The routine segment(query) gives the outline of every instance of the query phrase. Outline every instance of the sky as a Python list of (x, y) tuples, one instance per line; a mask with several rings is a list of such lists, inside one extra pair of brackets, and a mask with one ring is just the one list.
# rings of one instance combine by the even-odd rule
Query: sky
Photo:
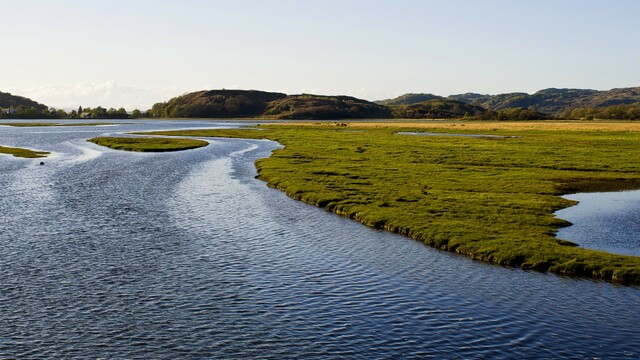
[(93, 107), (97, 106), (146, 110), (153, 104), (189, 92), (207, 89), (250, 89), (299, 94), (349, 95), (369, 100), (391, 98), (407, 93), (431, 93), (444, 96), (469, 92), (492, 94), (511, 92), (534, 92), (548, 87), (604, 89), (640, 86), (640, 1), (636, 0), (208, 0), (19, 0), (0, 0), (0, 91), (28, 97), (55, 108)]

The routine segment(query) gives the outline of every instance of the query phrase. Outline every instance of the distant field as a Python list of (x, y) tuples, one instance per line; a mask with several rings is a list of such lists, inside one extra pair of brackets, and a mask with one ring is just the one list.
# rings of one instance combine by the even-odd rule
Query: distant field
[(141, 152), (164, 152), (186, 150), (207, 146), (209, 142), (199, 140), (172, 138), (148, 137), (98, 137), (87, 140), (90, 142), (103, 146), (118, 150)]
[[(640, 188), (640, 123), (537, 122), (434, 122), (354, 123), (314, 123), (262, 125), (263, 131), (237, 130), (194, 130), (153, 133), (158, 135), (209, 136), (271, 139), (285, 145), (285, 149), (276, 150), (271, 157), (256, 162), (260, 178), (292, 197), (354, 219), (370, 226), (406, 235), (432, 246), (493, 263), (575, 276), (599, 278), (628, 283), (640, 283), (640, 257), (616, 255), (580, 248), (569, 242), (555, 237), (556, 229), (569, 224), (553, 215), (555, 211), (575, 204), (559, 195), (573, 192), (590, 191), (608, 191)], [(397, 135), (397, 131), (408, 131), (500, 135), (505, 137), (469, 137)]]

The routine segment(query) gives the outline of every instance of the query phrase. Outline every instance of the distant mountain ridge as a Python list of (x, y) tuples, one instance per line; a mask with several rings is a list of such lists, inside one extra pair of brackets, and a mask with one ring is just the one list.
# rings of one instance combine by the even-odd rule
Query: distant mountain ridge
[[(628, 105), (640, 103), (640, 86), (631, 88), (620, 88), (602, 91), (587, 89), (564, 89), (552, 88), (544, 89), (532, 94), (520, 92), (491, 95), (472, 93), (459, 94), (446, 97), (446, 99), (459, 101), (469, 104), (476, 105), (488, 110), (500, 110), (514, 108), (531, 108), (545, 114), (557, 116), (576, 108), (602, 108), (617, 105)], [(406, 94), (393, 99), (382, 100), (377, 103), (392, 104), (412, 104), (421, 102), (420, 96), (431, 97), (436, 96), (431, 94)], [(443, 99), (444, 97), (437, 97)]]
[[(324, 120), (387, 118), (428, 119), (446, 119), (457, 118), (490, 120), (561, 119), (613, 119), (640, 120), (640, 86), (602, 91), (586, 89), (565, 89), (549, 88), (530, 94), (520, 92), (491, 95), (472, 93), (459, 94), (445, 97), (427, 93), (409, 93), (395, 98), (373, 102), (348, 96), (331, 96), (307, 94), (289, 95), (283, 93), (254, 90), (206, 90), (187, 93), (156, 104), (145, 113), (135, 109), (130, 117), (175, 118), (248, 118)], [(0, 92), (0, 118), (75, 118), (84, 117), (85, 110), (68, 112), (51, 108), (27, 98)], [(94, 118), (102, 118), (112, 113), (126, 118), (130, 116), (124, 109), (105, 109), (98, 107), (104, 114)]]
[(435, 95), (427, 93), (408, 93), (393, 99), (387, 99), (374, 102), (378, 104), (390, 106), (393, 105), (410, 105), (432, 100), (444, 100), (445, 98)]
[(633, 88), (622, 88), (605, 91), (592, 90), (588, 89), (563, 89), (551, 88), (541, 90), (533, 94), (521, 93), (510, 93), (494, 95), (489, 95), (471, 94), (475, 96), (470, 98), (468, 93), (466, 96), (454, 95), (450, 97), (462, 101), (481, 106), (487, 109), (498, 110), (517, 107), (533, 108), (543, 113), (551, 115), (559, 115), (569, 110), (576, 108), (601, 108), (614, 105), (627, 105), (640, 103), (640, 87)]

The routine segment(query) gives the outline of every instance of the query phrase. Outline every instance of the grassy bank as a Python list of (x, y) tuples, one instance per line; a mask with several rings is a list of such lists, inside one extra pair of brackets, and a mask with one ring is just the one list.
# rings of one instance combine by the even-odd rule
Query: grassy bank
[[(263, 131), (241, 130), (196, 130), (154, 133), (166, 135), (266, 138), (280, 142), (286, 148), (275, 151), (271, 157), (257, 161), (259, 176), (273, 186), (286, 192), (289, 196), (357, 220), (367, 225), (406, 235), (432, 246), (466, 255), (476, 259), (505, 265), (569, 275), (604, 279), (627, 283), (640, 284), (640, 257), (616, 255), (581, 248), (554, 236), (557, 229), (569, 223), (554, 217), (554, 211), (576, 204), (559, 195), (581, 191), (604, 191), (640, 188), (640, 126), (625, 124), (604, 124), (596, 126), (558, 123), (447, 123), (393, 124), (372, 123), (280, 125), (262, 126)], [(399, 130), (504, 135), (505, 138), (450, 137), (398, 135)]]
[(16, 157), (29, 158), (40, 158), (45, 157), (51, 153), (43, 151), (37, 151), (23, 148), (19, 148), (9, 147), (0, 146), (0, 154), (7, 154), (12, 155)]
[(90, 142), (103, 146), (118, 150), (141, 152), (164, 152), (186, 150), (207, 146), (209, 142), (199, 140), (172, 138), (148, 137), (137, 137), (133, 138), (125, 137), (98, 137), (87, 140)]

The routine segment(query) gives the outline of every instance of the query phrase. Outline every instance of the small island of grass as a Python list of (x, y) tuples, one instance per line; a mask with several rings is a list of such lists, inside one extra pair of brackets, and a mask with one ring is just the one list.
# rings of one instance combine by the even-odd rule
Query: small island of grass
[(7, 154), (15, 156), (13, 157), (32, 158), (40, 158), (45, 157), (50, 154), (50, 152), (30, 150), (32, 149), (19, 148), (0, 146), (0, 154)]
[(141, 152), (167, 152), (193, 149), (207, 146), (208, 142), (200, 140), (173, 138), (159, 137), (99, 137), (86, 140), (88, 141), (103, 146), (118, 150)]

